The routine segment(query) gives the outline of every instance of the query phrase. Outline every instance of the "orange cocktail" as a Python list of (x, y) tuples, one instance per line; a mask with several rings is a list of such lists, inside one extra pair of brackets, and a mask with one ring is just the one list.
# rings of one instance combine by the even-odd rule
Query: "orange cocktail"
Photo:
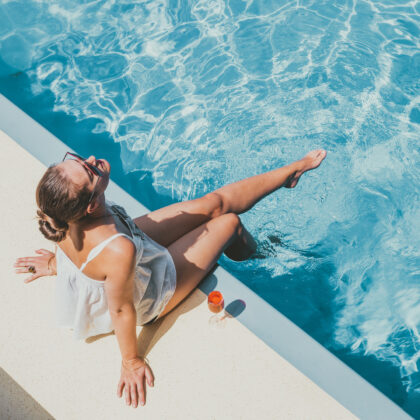
[(208, 296), (208, 306), (210, 311), (214, 313), (217, 313), (223, 310), (224, 306), (224, 301), (222, 293), (218, 291), (212, 291)]

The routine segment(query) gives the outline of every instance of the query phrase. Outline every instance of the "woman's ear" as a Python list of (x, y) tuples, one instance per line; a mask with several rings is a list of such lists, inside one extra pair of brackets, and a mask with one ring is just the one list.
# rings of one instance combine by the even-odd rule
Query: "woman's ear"
[(89, 215), (90, 215), (98, 208), (99, 204), (99, 202), (95, 199), (93, 199), (91, 203), (88, 206), (86, 210), (86, 214)]

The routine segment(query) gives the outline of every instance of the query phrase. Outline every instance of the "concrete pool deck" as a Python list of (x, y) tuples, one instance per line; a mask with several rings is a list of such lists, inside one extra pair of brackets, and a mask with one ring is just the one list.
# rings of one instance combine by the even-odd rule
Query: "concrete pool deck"
[[(35, 188), (46, 167), (33, 152), (29, 153), (14, 133), (21, 129), (10, 118), (6, 122), (3, 115), (0, 126), (0, 166), (2, 217), (0, 222), (2, 235), (0, 266), (3, 289), (0, 299), (2, 310), (0, 361), (1, 410), (0, 418), (63, 419), (105, 418), (190, 419), (303, 419), (410, 418), (398, 407), (308, 336), (220, 267), (207, 277), (202, 286), (203, 291), (215, 289), (224, 291), (226, 304), (243, 299), (247, 304), (245, 311), (236, 317), (228, 318), (224, 329), (212, 329), (207, 322), (211, 314), (207, 309), (206, 294), (198, 288), (176, 309), (154, 325), (137, 328), (139, 354), (146, 355), (155, 376), (155, 388), (147, 388), (146, 406), (134, 409), (116, 396), (121, 360), (116, 337), (110, 333), (83, 341), (73, 341), (72, 331), (56, 327), (54, 315), (54, 277), (44, 277), (27, 284), (22, 283), (26, 275), (14, 273), (13, 263), (17, 257), (36, 255), (33, 250), (41, 248), (53, 250), (53, 244), (39, 233), (36, 220)], [(131, 217), (148, 211), (113, 184), (107, 197), (124, 205)], [(264, 328), (282, 344), (274, 347), (270, 338), (261, 332)], [(273, 331), (266, 314), (276, 320), (277, 329)], [(34, 135), (31, 142), (39, 141), (33, 130), (21, 135)], [(349, 396), (347, 387), (355, 388), (355, 394)], [(36, 131), (44, 129), (33, 122)], [(38, 143), (39, 151), (46, 147)], [(259, 327), (261, 334), (253, 334)], [(293, 344), (300, 339), (299, 347)]]

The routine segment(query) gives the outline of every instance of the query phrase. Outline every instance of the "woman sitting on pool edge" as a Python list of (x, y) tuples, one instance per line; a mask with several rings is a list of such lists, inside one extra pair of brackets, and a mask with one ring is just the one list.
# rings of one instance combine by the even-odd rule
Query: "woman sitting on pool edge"
[(246, 260), (256, 249), (256, 242), (242, 224), (238, 215), (252, 208), (258, 201), (281, 187), (294, 188), (303, 172), (319, 167), (327, 152), (319, 148), (310, 152), (303, 158), (283, 167), (229, 184), (199, 198), (170, 205), (134, 219), (130, 218), (123, 208), (105, 199), (104, 194), (109, 182), (110, 164), (105, 160), (91, 156), (87, 159), (68, 152), (61, 163), (49, 167), (39, 182), (36, 192), (40, 230), (47, 239), (59, 243), (55, 254), (43, 249), (37, 250), (39, 256), (18, 258), (15, 264), (17, 273), (32, 273), (25, 284), (45, 275), (57, 275), (56, 289), (58, 324), (73, 327), (76, 340), (99, 334), (115, 331), (122, 357), (121, 376), (117, 389), (118, 398), (124, 390), (127, 404), (137, 408), (137, 402), (144, 406), (144, 377), (149, 386), (153, 386), (153, 374), (144, 360), (137, 355), (136, 325), (145, 325), (161, 318), (173, 309), (191, 293), (216, 264), (222, 253), (236, 261)]

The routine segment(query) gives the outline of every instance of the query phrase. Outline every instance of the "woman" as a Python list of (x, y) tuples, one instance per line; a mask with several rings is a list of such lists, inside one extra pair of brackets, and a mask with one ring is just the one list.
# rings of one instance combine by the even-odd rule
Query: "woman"
[(122, 357), (121, 376), (116, 393), (120, 398), (125, 388), (126, 403), (136, 408), (138, 402), (144, 406), (144, 377), (152, 387), (154, 379), (149, 366), (137, 354), (136, 325), (144, 325), (163, 317), (182, 301), (214, 267), (222, 253), (236, 261), (247, 259), (255, 251), (256, 243), (241, 223), (238, 215), (248, 210), (261, 199), (281, 187), (294, 188), (303, 173), (319, 166), (327, 152), (321, 149), (309, 152), (305, 157), (286, 166), (224, 186), (200, 198), (170, 205), (132, 220), (122, 207), (105, 200), (105, 191), (109, 182), (110, 164), (105, 160), (91, 156), (87, 159), (68, 152), (62, 162), (49, 167), (38, 184), (36, 195), (40, 230), (44, 236), (57, 243), (56, 254), (44, 249), (37, 250), (38, 256), (16, 259), (16, 273), (32, 273), (25, 284), (45, 275), (57, 275), (56, 287), (59, 324), (73, 327), (77, 339), (115, 330)]

